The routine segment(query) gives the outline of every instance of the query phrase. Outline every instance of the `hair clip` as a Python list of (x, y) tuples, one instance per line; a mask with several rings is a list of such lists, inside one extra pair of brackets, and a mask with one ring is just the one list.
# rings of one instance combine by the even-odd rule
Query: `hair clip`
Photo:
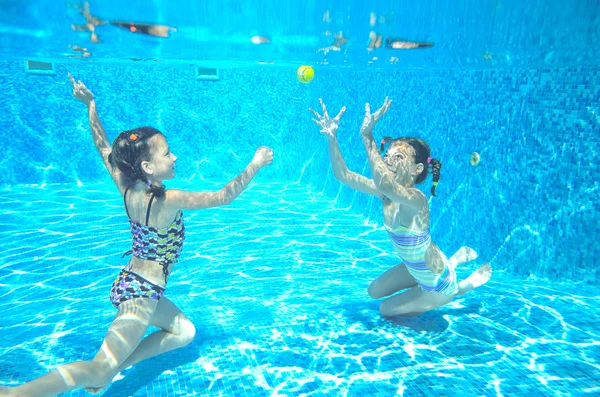
[(432, 160), (432, 158), (430, 157), (427, 158), (427, 163), (430, 164)]
[(136, 141), (138, 139), (138, 135), (134, 134), (136, 133), (131, 133), (133, 134), (130, 134), (129, 139), (131, 141)]
[(390, 143), (394, 140), (390, 137), (386, 136), (384, 136), (381, 141), (380, 144), (380, 151), (383, 152), (387, 143)]

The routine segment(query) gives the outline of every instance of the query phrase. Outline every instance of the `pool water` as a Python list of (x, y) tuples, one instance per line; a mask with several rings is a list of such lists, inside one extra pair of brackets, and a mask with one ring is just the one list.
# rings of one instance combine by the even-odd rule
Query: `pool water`
[[(437, 310), (412, 318), (384, 319), (378, 313), (378, 302), (370, 298), (366, 289), (372, 280), (399, 261), (383, 228), (306, 185), (297, 183), (271, 183), (259, 176), (244, 193), (228, 207), (185, 213), (187, 236), (181, 259), (170, 279), (166, 294), (189, 318), (198, 330), (194, 341), (186, 347), (146, 361), (121, 372), (104, 396), (503, 396), (572, 396), (600, 394), (598, 289), (575, 284), (519, 279), (496, 268), (491, 282)], [(2, 315), (0, 346), (0, 385), (18, 385), (67, 362), (93, 358), (115, 313), (108, 299), (111, 282), (127, 261), (120, 256), (130, 247), (130, 234), (120, 195), (111, 184), (8, 186), (0, 190), (0, 232), (5, 248), (0, 264), (0, 311)], [(479, 260), (458, 267), (457, 276), (462, 279), (483, 262)], [(64, 396), (85, 396), (83, 389)]]
[[(109, 22), (96, 28), (101, 42), (92, 44), (90, 34), (70, 28), (86, 22), (74, 1), (59, 5), (53, 0), (3, 0), (0, 7), (0, 142), (0, 233), (4, 249), (0, 261), (0, 386), (21, 384), (68, 362), (93, 359), (116, 312), (109, 300), (110, 285), (128, 259), (122, 257), (132, 244), (122, 200), (93, 149), (85, 107), (74, 99), (67, 72), (84, 82), (97, 98), (99, 114), (111, 142), (119, 132), (147, 124), (164, 131), (178, 160), (178, 178), (168, 185), (191, 190), (217, 190), (243, 170), (258, 146), (271, 146), (275, 159), (230, 206), (201, 211), (185, 211), (186, 242), (165, 294), (194, 322), (197, 332), (192, 344), (121, 371), (104, 396), (433, 396), (600, 396), (600, 245), (600, 193), (600, 1), (510, 0), (448, 2), (235, 0), (215, 2), (179, 0), (129, 1), (126, 8), (117, 0), (90, 1), (91, 14)], [(399, 262), (382, 224), (380, 200), (345, 188), (333, 176), (324, 138), (319, 133), (307, 108), (318, 109), (322, 97), (332, 115), (347, 106), (337, 137), (349, 170), (371, 177), (359, 131), (367, 101), (375, 111), (387, 96), (395, 102), (375, 130), (375, 139), (412, 135), (426, 140), (444, 165), (436, 199), (429, 196), (430, 179), (418, 187), (430, 198), (432, 240), (449, 256), (466, 243), (478, 251), (481, 257), (456, 269), (460, 280), (487, 261), (495, 268), (491, 282), (441, 308), (413, 318), (384, 319), (366, 289), (375, 278)], [(178, 28), (167, 39), (136, 34), (109, 23), (121, 20), (164, 24)], [(435, 44), (420, 50), (366, 49), (371, 36)], [(315, 77), (308, 85), (297, 81), (296, 70), (304, 64), (314, 67)], [(43, 75), (25, 68), (26, 60), (51, 63)], [(200, 72), (215, 68), (219, 79), (203, 79)], [(349, 41), (332, 49), (336, 34)], [(468, 162), (476, 152), (482, 161), (475, 167)], [(266, 37), (270, 43), (257, 45), (251, 37)], [(88, 396), (82, 389), (64, 396)]]

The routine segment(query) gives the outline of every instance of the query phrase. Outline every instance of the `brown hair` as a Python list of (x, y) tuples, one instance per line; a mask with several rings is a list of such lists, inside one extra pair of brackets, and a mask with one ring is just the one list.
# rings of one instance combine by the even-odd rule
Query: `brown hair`
[(109, 161), (112, 166), (118, 168), (131, 182), (131, 186), (139, 180), (149, 185), (151, 193), (158, 198), (164, 197), (165, 189), (164, 185), (159, 187), (150, 185), (148, 180), (140, 165), (144, 161), (149, 161), (151, 157), (149, 140), (152, 136), (163, 133), (152, 127), (140, 127), (134, 129), (121, 132), (113, 142), (112, 147), (112, 151), (109, 157)]

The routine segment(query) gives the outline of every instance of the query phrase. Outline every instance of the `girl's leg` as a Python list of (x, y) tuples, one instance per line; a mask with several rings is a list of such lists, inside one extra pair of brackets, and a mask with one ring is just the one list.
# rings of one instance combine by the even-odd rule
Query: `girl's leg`
[(99, 352), (92, 361), (82, 361), (64, 365), (45, 375), (15, 388), (9, 390), (7, 395), (35, 397), (54, 396), (68, 391), (90, 386), (99, 386), (108, 383), (113, 377), (117, 369), (137, 347), (146, 331), (158, 302), (155, 300), (139, 298), (121, 303), (116, 317), (109, 328)]
[[(179, 309), (166, 297), (162, 296), (150, 321), (151, 325), (162, 329), (153, 333), (144, 339), (127, 359), (121, 363), (115, 374), (128, 367), (144, 360), (175, 349), (185, 346), (191, 342), (195, 335), (195, 327)], [(111, 377), (105, 384), (100, 387), (89, 387), (85, 389), (90, 393), (95, 394), (101, 392), (112, 379)]]
[(161, 330), (153, 333), (143, 340), (136, 349), (125, 361), (122, 365), (122, 368), (126, 368), (146, 359), (187, 345), (194, 339), (196, 330), (192, 322), (166, 297), (162, 296), (153, 317), (150, 322), (150, 325), (160, 328)]
[[(369, 294), (372, 298), (377, 299), (391, 295), (401, 290), (413, 287), (417, 285), (416, 281), (408, 271), (405, 264), (402, 263), (390, 269), (384, 273), (371, 283), (368, 289)], [(474, 250), (466, 246), (462, 246), (448, 261), (448, 267), (453, 270), (457, 265), (476, 259), (478, 255)]]
[(387, 317), (400, 316), (415, 316), (424, 312), (438, 308), (452, 301), (454, 295), (450, 296), (435, 292), (425, 292), (420, 287), (416, 286), (407, 291), (384, 300), (380, 306), (380, 311), (382, 315)]
[(379, 299), (383, 297), (391, 295), (403, 289), (409, 288), (417, 285), (416, 281), (408, 271), (405, 264), (401, 263), (386, 271), (371, 283), (368, 288), (368, 292), (371, 297), (375, 299)]

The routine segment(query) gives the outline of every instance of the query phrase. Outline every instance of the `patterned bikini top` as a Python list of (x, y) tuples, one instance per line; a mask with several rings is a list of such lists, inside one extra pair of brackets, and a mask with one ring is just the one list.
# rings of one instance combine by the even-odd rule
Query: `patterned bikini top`
[(185, 238), (185, 229), (182, 211), (179, 211), (171, 224), (163, 228), (157, 228), (148, 226), (148, 221), (152, 203), (154, 199), (153, 193), (148, 206), (145, 225), (131, 219), (128, 211), (126, 201), (128, 187), (124, 193), (125, 208), (129, 218), (133, 242), (132, 243), (132, 249), (126, 252), (123, 256), (130, 254), (137, 258), (159, 262), (163, 268), (163, 273), (165, 277), (165, 283), (169, 273), (168, 268), (170, 264), (177, 263)]

